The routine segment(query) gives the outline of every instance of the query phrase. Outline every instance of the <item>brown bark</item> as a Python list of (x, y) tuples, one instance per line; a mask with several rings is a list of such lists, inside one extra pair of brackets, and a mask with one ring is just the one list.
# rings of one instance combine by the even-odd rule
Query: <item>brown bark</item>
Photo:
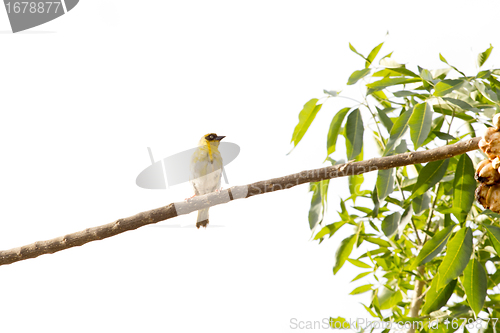
[(123, 232), (136, 229), (142, 226), (155, 223), (195, 211), (231, 201), (240, 198), (246, 198), (256, 195), (290, 188), (301, 184), (340, 177), (365, 173), (382, 169), (387, 169), (407, 165), (434, 161), (448, 158), (477, 149), (480, 138), (474, 138), (454, 144), (424, 151), (413, 152), (367, 160), (358, 162), (354, 162), (312, 170), (307, 170), (294, 174), (242, 186), (238, 186), (225, 190), (195, 197), (188, 202), (172, 203), (166, 206), (144, 212), (100, 226), (91, 228), (49, 240), (36, 242), (28, 245), (8, 250), (0, 251), (0, 266), (39, 256), (43, 254), (52, 253), (90, 242), (114, 236)]

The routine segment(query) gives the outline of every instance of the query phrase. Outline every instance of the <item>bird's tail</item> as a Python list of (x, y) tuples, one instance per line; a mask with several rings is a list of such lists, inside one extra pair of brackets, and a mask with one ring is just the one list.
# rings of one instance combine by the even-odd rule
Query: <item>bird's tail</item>
[(198, 210), (198, 214), (196, 226), (199, 230), (200, 226), (207, 228), (206, 227), (209, 222), (209, 208), (204, 209)]

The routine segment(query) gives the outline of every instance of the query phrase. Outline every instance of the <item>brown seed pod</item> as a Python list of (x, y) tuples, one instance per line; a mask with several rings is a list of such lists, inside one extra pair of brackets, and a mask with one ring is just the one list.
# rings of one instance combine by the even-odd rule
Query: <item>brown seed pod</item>
[(490, 189), (487, 197), (489, 205), (489, 209), (495, 212), (500, 213), (500, 185), (493, 185)]
[(500, 113), (496, 113), (498, 114), (495, 114), (492, 120), (493, 126), (498, 130), (500, 130)]
[(494, 169), (498, 169), (500, 166), (500, 158), (497, 156), (494, 160), (490, 161), (492, 162), (492, 166)]
[(481, 183), (477, 188), (475, 192), (476, 199), (485, 209), (489, 209), (495, 212), (500, 213), (500, 185), (496, 184), (496, 185), (489, 186), (483, 183)]
[(479, 148), (487, 155), (489, 159), (493, 160), (498, 156), (500, 156), (500, 132), (494, 127), (489, 127), (486, 131), (483, 137), (479, 143)]
[(489, 207), (487, 202), (487, 198), (488, 192), (491, 186), (489, 186), (483, 183), (480, 183), (478, 187), (476, 188), (475, 195), (477, 201), (486, 209), (490, 208)]
[(500, 174), (497, 169), (498, 168), (494, 168), (492, 161), (488, 160), (483, 160), (478, 164), (475, 175), (475, 179), (479, 182), (483, 183), (487, 185), (492, 185), (496, 183), (500, 183)]

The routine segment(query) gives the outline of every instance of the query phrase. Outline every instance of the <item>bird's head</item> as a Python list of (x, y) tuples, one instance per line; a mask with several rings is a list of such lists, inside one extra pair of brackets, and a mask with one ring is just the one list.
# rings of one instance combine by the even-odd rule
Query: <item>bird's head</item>
[(200, 145), (203, 146), (207, 146), (209, 145), (213, 147), (218, 147), (220, 142), (226, 136), (216, 136), (218, 135), (214, 133), (210, 133), (205, 135), (200, 139)]

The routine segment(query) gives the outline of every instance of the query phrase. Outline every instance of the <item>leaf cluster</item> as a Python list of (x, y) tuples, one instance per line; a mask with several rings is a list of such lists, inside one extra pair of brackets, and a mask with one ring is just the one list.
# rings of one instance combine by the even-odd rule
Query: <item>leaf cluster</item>
[[(417, 283), (423, 283), (423, 304), (419, 309), (419, 319), (428, 323), (455, 320), (462, 324), (481, 318), (500, 318), (500, 272), (500, 240), (499, 215), (484, 209), (474, 200), (475, 187), (474, 167), (483, 157), (477, 152), (433, 162), (378, 171), (375, 184), (366, 183), (362, 175), (349, 176), (350, 197), (340, 198), (340, 211), (335, 214), (326, 214), (329, 181), (312, 183), (310, 189), (313, 193), (309, 215), (309, 223), (315, 239), (321, 242), (333, 236), (342, 228), (351, 226), (352, 234), (341, 241), (335, 255), (334, 274), (338, 274), (347, 262), (364, 270), (351, 281), (368, 280), (365, 284), (355, 287), (351, 294), (370, 293), (370, 303), (362, 306), (374, 317), (384, 321), (397, 321), (409, 317)], [(345, 140), (346, 160), (362, 160), (366, 137), (372, 137), (378, 148), (378, 156), (386, 156), (452, 144), (470, 137), (490, 126), (492, 116), (500, 110), (500, 69), (481, 69), (492, 52), (492, 46), (477, 56), (478, 71), (473, 75), (467, 75), (452, 65), (440, 54), (446, 68), (430, 70), (419, 67), (412, 69), (392, 59), (392, 51), (375, 62), (384, 43), (380, 43), (366, 57), (350, 45), (350, 49), (364, 60), (364, 68), (354, 71), (347, 81), (347, 85), (360, 85), (364, 93), (359, 100), (344, 96), (341, 92), (324, 90), (324, 98), (307, 101), (299, 115), (299, 121), (292, 136), (294, 148), (301, 140), (325, 102), (345, 97), (354, 102), (341, 108), (333, 115), (326, 140), (326, 161), (335, 164), (339, 154), (337, 150), (340, 136)], [(491, 323), (481, 329), (491, 333), (500, 327)], [(455, 328), (441, 325), (439, 330), (454, 332)], [(426, 326), (422, 331), (433, 330)]]

